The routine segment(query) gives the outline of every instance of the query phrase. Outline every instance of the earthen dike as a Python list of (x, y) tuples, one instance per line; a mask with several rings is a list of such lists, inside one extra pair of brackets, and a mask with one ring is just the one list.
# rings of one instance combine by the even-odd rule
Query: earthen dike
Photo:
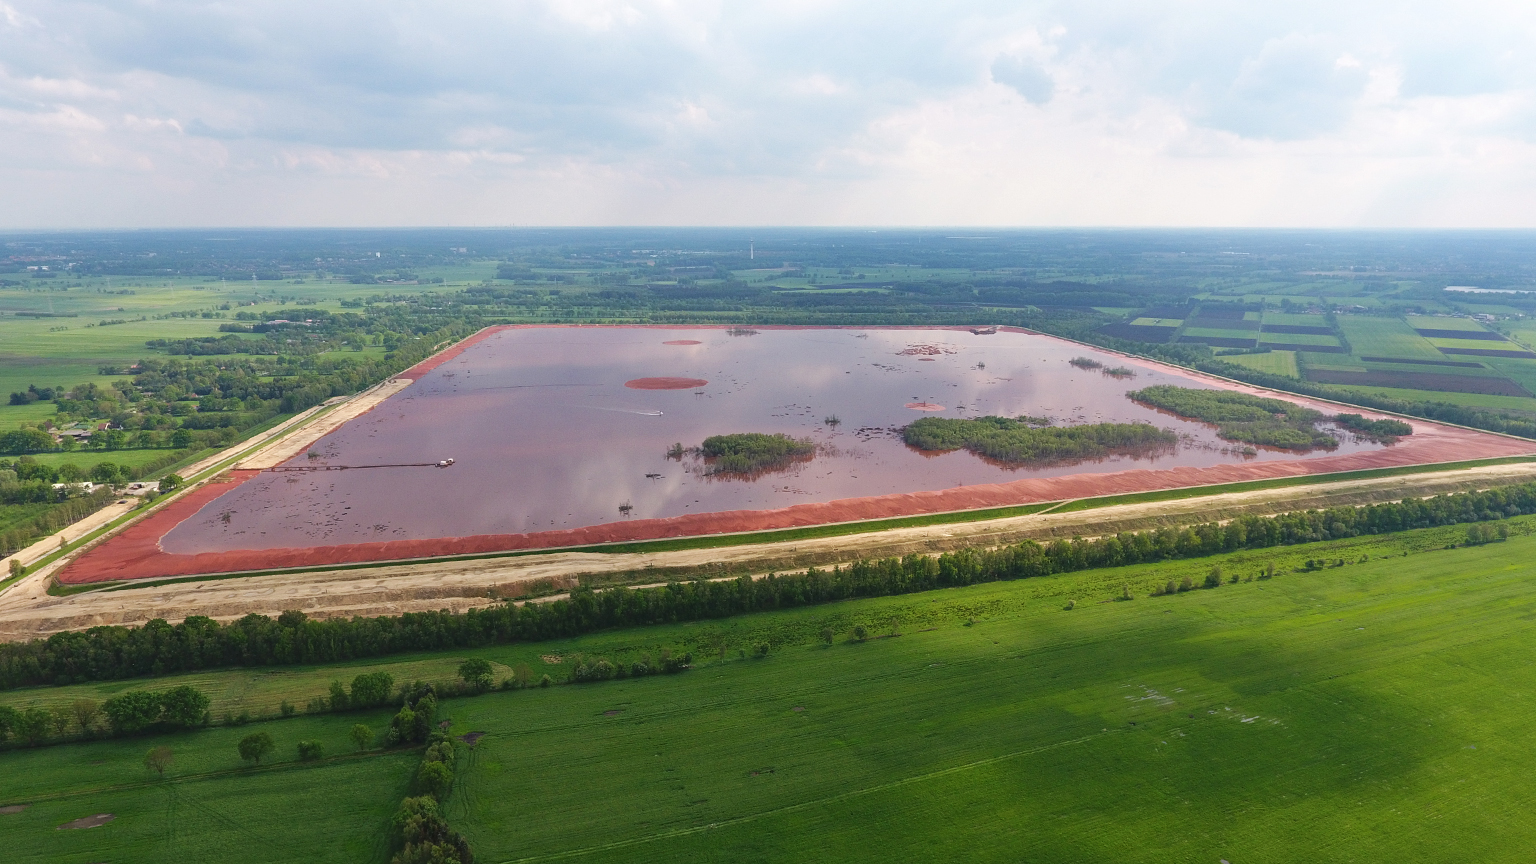
[[(1536, 442), (1417, 419), (1403, 417), (1415, 428), (1413, 434), (1382, 450), (1304, 460), (1062, 476), (796, 505), (777, 509), (714, 512), (542, 532), (343, 544), (322, 547), (214, 552), (189, 555), (167, 553), (158, 546), (161, 537), (214, 499), (259, 473), (256, 469), (233, 470), (185, 494), (78, 555), (56, 574), (59, 582), (70, 585), (118, 581), (470, 555), (760, 531), (1021, 505), (1025, 504), (1290, 477), (1526, 455), (1536, 452)], [(1344, 409), (1379, 417), (1379, 412), (1253, 387), (1135, 357), (1126, 358), (1140, 365), (1163, 369), (1239, 391), (1288, 400), (1332, 414)], [(397, 376), (401, 386), (417, 379), (496, 331), (515, 327), (560, 325), (506, 325), (483, 330)], [(276, 445), (292, 453), (320, 436), (312, 432)], [(667, 324), (657, 329), (691, 329)], [(925, 327), (912, 329), (970, 329)], [(770, 329), (828, 329), (805, 327)]]

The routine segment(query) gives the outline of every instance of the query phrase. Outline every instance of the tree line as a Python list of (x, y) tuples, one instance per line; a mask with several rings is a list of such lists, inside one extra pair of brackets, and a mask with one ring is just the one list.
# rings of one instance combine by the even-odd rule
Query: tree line
[(1296, 512), (1270, 517), (1246, 515), (1227, 522), (1125, 533), (1092, 540), (1028, 542), (992, 549), (965, 549), (940, 555), (862, 560), (828, 570), (813, 568), (804, 573), (720, 581), (698, 580), (651, 588), (574, 589), (567, 599), (496, 606), (462, 612), (427, 612), (318, 621), (292, 610), (274, 618), (253, 613), (229, 624), (194, 615), (174, 626), (159, 618), (140, 627), (103, 626), (21, 643), (0, 643), (0, 688), (120, 679), (223, 667), (328, 663), (414, 651), (429, 651), (564, 638), (609, 628), (721, 618), (746, 613), (1108, 567), (1504, 518), (1536, 513), (1536, 483), (1390, 503)]

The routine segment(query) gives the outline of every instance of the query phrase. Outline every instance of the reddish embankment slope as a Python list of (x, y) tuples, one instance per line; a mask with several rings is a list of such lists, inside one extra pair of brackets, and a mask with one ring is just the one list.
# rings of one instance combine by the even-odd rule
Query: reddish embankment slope
[(817, 503), (763, 511), (735, 511), (630, 521), (559, 531), (338, 545), (334, 546), (176, 555), (161, 552), (157, 541), (170, 529), (255, 472), (232, 472), (227, 480), (202, 487), (77, 558), (60, 573), (60, 582), (75, 584), (115, 580), (406, 559), (763, 530), (1014, 505), (1026, 503), (1295, 476), (1529, 454), (1536, 448), (1533, 443), (1415, 420), (1415, 433), (1395, 446), (1376, 451), (1289, 462), (1278, 461), (1212, 467), (1085, 474)]

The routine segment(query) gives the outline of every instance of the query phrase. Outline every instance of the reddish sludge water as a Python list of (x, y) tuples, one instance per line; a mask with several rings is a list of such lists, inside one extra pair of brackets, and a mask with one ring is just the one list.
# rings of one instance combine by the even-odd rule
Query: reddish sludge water
[[(321, 470), (243, 472), (170, 507), (75, 561), (59, 578), (69, 582), (400, 558), (784, 527), (1209, 483), (1530, 452), (1527, 442), (1415, 421), (1416, 434), (1391, 447), (1358, 441), (1339, 431), (1340, 448), (1304, 454), (1262, 450), (1246, 457), (1207, 427), (1132, 403), (1124, 393), (1148, 385), (1222, 386), (1210, 379), (1031, 333), (930, 329), (763, 328), (735, 335), (722, 328), (512, 327), (488, 332), (407, 374), (416, 382), (281, 467)], [(1149, 422), (1185, 436), (1173, 450), (1064, 465), (1002, 467), (964, 451), (939, 454), (917, 452), (900, 441), (899, 428), (920, 416), (968, 417), (989, 414), (1047, 416), (1059, 423)], [(706, 436), (738, 432), (779, 432), (816, 441), (816, 457), (752, 479), (708, 476), (697, 457), (669, 458), (671, 446), (696, 447)], [(1074, 367), (1067, 361), (1083, 356), (1136, 370), (1129, 380)], [(635, 389), (636, 380), (688, 381), (687, 389)]]
[[(394, 465), (455, 459), (453, 466), (263, 474), (217, 500), (164, 536), (162, 549), (181, 553), (537, 531), (710, 511), (773, 508), (799, 503), (979, 484), (1019, 477), (1122, 470), (1130, 465), (1201, 466), (1257, 460), (1310, 458), (1280, 451), (1244, 458), (1206, 427), (1156, 412), (1126, 399), (1128, 389), (1160, 383), (1191, 383), (1148, 368), (1127, 382), (1068, 364), (1085, 349), (1040, 336), (1008, 332), (984, 336), (953, 330), (765, 330), (746, 338), (705, 330), (698, 346), (665, 346), (672, 333), (630, 327), (504, 330), (481, 341), (363, 417), (348, 423), (310, 448), (319, 458), (298, 457), (287, 464), (304, 467)], [(909, 449), (894, 431), (919, 412), (941, 416), (1032, 415), (1068, 422), (1143, 421), (1173, 428), (1191, 438), (1171, 454), (1042, 467), (1002, 468), (963, 451), (934, 456)], [(783, 432), (824, 445), (814, 461), (751, 481), (703, 477), (693, 459), (668, 459), (670, 445), (697, 446), (706, 436), (735, 432)], [(1337, 453), (1378, 447), (1345, 440)]]

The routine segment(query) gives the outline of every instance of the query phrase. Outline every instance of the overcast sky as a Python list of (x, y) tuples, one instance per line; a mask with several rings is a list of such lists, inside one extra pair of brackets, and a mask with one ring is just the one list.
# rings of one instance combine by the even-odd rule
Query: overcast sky
[(12, 228), (252, 225), (877, 225), (1536, 226), (1536, 4), (1529, 2), (1248, 2), (799, 2), (713, 2), (281, 0), (95, 2), (0, 0), (0, 226)]

